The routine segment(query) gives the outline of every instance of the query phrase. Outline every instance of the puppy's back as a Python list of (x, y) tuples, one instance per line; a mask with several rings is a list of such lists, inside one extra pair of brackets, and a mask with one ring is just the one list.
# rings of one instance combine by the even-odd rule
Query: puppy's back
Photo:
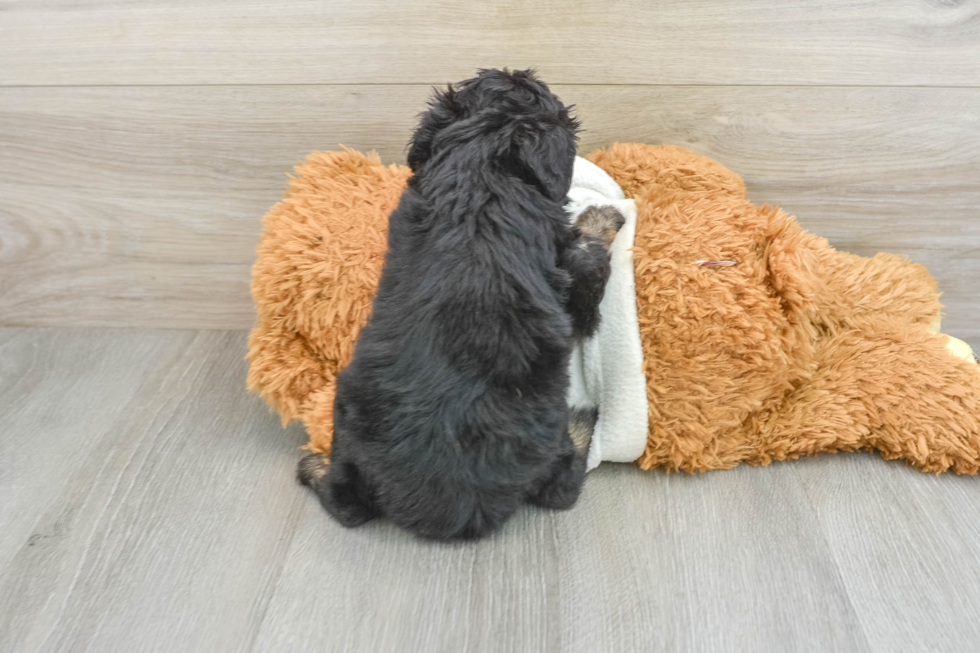
[[(574, 156), (574, 125), (564, 124), (559, 113), (565, 109), (534, 79), (532, 94), (514, 96), (554, 110), (556, 116), (538, 121), (518, 107), (514, 116), (492, 113), (490, 124), (473, 123), (481, 113), (455, 107), (431, 111), (416, 136), (409, 158), (416, 172), (390, 220), (388, 254), (369, 324), (363, 329), (352, 362), (339, 378), (335, 414), (334, 456), (356, 464), (378, 512), (421, 535), (435, 538), (478, 537), (498, 527), (515, 510), (558, 454), (566, 425), (567, 360), (571, 347), (571, 322), (563, 306), (568, 275), (557, 266), (559, 253), (572, 237), (562, 207)], [(541, 131), (514, 142), (516, 125)], [(455, 140), (441, 147), (439, 128)]]

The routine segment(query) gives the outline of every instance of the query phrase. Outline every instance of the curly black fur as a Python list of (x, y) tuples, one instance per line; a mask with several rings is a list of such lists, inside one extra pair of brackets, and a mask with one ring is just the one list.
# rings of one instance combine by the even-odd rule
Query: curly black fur
[(576, 337), (589, 336), (598, 324), (598, 306), (609, 271), (609, 259), (600, 237), (569, 225), (563, 207), (572, 176), (577, 124), (567, 109), (531, 71), (483, 70), (474, 78), (436, 93), (410, 145), (408, 160), (414, 174), (389, 222), (389, 251), (368, 325), (362, 330), (352, 362), (337, 378), (332, 463), (315, 456), (302, 461), (298, 478), (315, 490), (325, 508), (342, 524), (353, 527), (379, 515), (426, 538), (480, 538), (500, 526), (523, 501), (557, 510), (571, 507), (580, 495), (586, 461), (569, 436), (566, 400), (568, 358)]

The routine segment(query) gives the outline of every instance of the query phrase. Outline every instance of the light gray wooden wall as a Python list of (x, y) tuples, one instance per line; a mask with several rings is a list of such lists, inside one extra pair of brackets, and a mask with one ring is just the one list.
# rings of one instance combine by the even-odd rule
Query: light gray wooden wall
[(980, 307), (974, 304), (980, 273), (980, 1), (782, 2), (775, 0), (656, 3), (636, 0), (613, 3), (545, 0), (499, 3), (359, 0), (317, 3), (52, 0), (0, 1), (0, 325), (101, 325), (247, 329), (253, 316), (247, 285), (262, 214), (283, 192), (291, 166), (311, 150), (346, 146), (378, 150), (385, 160), (397, 162), (431, 85), (469, 77), (479, 66), (537, 67), (565, 101), (575, 103), (585, 126), (583, 151), (618, 141), (675, 142), (717, 159), (745, 177), (753, 200), (780, 204), (841, 249), (867, 255), (883, 250), (903, 253), (929, 266), (946, 292), (947, 332), (980, 340)]

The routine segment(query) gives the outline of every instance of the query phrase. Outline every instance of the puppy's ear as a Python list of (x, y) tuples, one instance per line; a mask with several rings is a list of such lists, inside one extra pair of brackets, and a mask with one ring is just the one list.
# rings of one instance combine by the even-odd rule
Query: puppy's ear
[(539, 188), (541, 192), (554, 201), (562, 201), (569, 190), (574, 162), (576, 147), (574, 132), (564, 127), (554, 124), (549, 124), (543, 129), (528, 130), (516, 135), (509, 155), (504, 158), (504, 166), (510, 173)]
[(460, 114), (461, 108), (456, 98), (456, 92), (451, 84), (445, 91), (435, 90), (427, 111), (422, 114), (419, 126), (413, 135), (407, 155), (407, 161), (413, 172), (417, 172), (418, 168), (431, 158), (433, 142), (437, 134), (452, 123)]

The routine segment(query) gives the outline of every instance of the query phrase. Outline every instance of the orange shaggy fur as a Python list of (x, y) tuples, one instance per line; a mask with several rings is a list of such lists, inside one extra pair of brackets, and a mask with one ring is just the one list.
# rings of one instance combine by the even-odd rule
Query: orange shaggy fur
[(260, 393), (281, 416), (284, 425), (296, 419), (304, 420), (310, 439), (310, 449), (329, 454), (333, 428), (332, 414), (336, 375), (352, 358), (355, 341), (370, 312), (370, 303), (378, 284), (387, 246), (387, 218), (397, 204), (410, 172), (405, 166), (383, 166), (378, 158), (346, 150), (342, 152), (313, 153), (299, 166), (283, 201), (275, 205), (263, 219), (264, 229), (253, 270), (252, 293), (257, 309), (257, 322), (249, 341), (249, 388)]
[[(587, 157), (611, 175), (638, 205), (634, 260), (649, 409), (649, 440), (638, 465), (693, 472), (732, 467), (742, 461), (757, 465), (824, 451), (875, 449), (888, 458), (902, 458), (928, 472), (977, 473), (980, 462), (980, 372), (977, 365), (955, 357), (946, 350), (946, 337), (933, 332), (942, 311), (936, 284), (923, 267), (884, 253), (869, 259), (835, 251), (825, 240), (807, 233), (781, 210), (748, 202), (742, 179), (716, 162), (679, 147), (619, 143)], [(367, 319), (386, 250), (387, 219), (410, 173), (405, 167), (381, 165), (377, 157), (347, 151), (312, 154), (298, 169), (284, 200), (268, 213), (253, 275), (253, 294), (259, 319), (250, 339), (249, 387), (261, 394), (286, 422), (301, 418), (307, 426), (312, 451), (330, 453), (334, 380), (352, 354), (359, 329)], [(732, 267), (701, 267), (698, 260), (735, 260)]]

